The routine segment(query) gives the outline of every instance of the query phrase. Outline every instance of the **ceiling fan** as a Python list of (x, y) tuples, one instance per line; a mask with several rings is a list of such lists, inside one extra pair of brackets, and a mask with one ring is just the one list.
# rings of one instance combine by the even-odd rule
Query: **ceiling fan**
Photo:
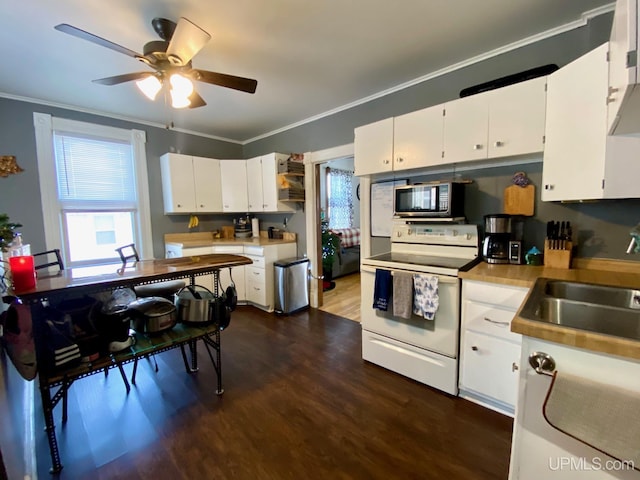
[(68, 24), (60, 24), (54, 27), (57, 30), (114, 50), (137, 59), (156, 71), (136, 72), (93, 80), (94, 83), (105, 85), (115, 85), (130, 81), (136, 81), (137, 87), (152, 101), (164, 85), (168, 82), (173, 108), (196, 108), (206, 105), (205, 100), (194, 90), (193, 80), (254, 94), (257, 86), (257, 80), (192, 68), (191, 60), (211, 38), (208, 33), (182, 16), (177, 23), (163, 18), (154, 18), (151, 23), (155, 31), (162, 40), (150, 41), (144, 45), (142, 54)]

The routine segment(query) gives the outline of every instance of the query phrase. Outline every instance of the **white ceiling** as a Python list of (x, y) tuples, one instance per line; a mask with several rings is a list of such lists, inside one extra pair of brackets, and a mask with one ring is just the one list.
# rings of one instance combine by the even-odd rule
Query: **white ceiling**
[[(267, 0), (109, 0), (30, 0), (19, 2), (4, 0), (0, 6), (0, 50), (1, 54), (0, 95), (12, 98), (33, 99), (96, 113), (162, 125), (172, 121), (176, 128), (243, 142), (395, 88), (443, 68), (543, 32), (585, 19), (583, 13), (610, 4), (610, 0), (399, 0)], [(212, 39), (192, 60), (195, 68), (258, 79), (257, 91), (253, 95), (199, 82), (195, 87), (208, 105), (198, 109), (172, 110), (161, 101), (151, 102), (142, 96), (132, 81), (111, 87), (95, 84), (90, 80), (143, 70), (147, 67), (130, 57), (55, 30), (53, 26), (65, 22), (140, 53), (145, 42), (158, 39), (150, 24), (153, 17), (163, 17), (176, 21), (183, 15), (211, 34)]]

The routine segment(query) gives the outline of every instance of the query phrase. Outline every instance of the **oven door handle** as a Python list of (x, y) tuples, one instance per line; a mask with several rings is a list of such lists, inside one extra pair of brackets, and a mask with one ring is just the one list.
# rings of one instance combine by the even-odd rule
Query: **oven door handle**
[[(392, 274), (397, 271), (399, 272), (416, 273), (423, 273), (423, 272), (401, 269), (396, 269), (384, 267), (379, 267), (368, 265), (361, 265), (361, 272), (373, 273), (374, 274), (377, 269), (388, 270), (392, 272)], [(449, 276), (445, 275), (433, 274), (432, 275), (438, 278), (439, 283), (447, 283), (454, 284), (458, 283), (459, 279), (458, 277)], [(425, 274), (429, 275), (428, 273)]]

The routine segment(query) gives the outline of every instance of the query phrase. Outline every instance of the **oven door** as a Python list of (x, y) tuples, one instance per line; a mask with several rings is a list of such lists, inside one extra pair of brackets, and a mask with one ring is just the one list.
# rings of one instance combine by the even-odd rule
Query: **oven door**
[[(438, 286), (439, 306), (433, 321), (412, 314), (411, 318), (407, 319), (393, 316), (392, 307), (386, 312), (373, 308), (373, 297), (375, 278), (376, 267), (364, 265), (361, 268), (361, 322), (363, 330), (371, 332), (387, 337), (452, 358), (457, 358), (459, 337), (460, 319), (460, 281), (458, 277), (443, 275), (436, 275), (439, 281)], [(409, 271), (388, 267), (393, 271)]]

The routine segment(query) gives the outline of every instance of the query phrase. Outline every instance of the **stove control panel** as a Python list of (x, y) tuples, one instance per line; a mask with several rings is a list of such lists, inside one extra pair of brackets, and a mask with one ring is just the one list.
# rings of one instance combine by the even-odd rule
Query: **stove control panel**
[(476, 225), (462, 224), (448, 225), (436, 223), (413, 222), (396, 220), (393, 224), (391, 242), (450, 245), (473, 246), (478, 244), (478, 229)]

